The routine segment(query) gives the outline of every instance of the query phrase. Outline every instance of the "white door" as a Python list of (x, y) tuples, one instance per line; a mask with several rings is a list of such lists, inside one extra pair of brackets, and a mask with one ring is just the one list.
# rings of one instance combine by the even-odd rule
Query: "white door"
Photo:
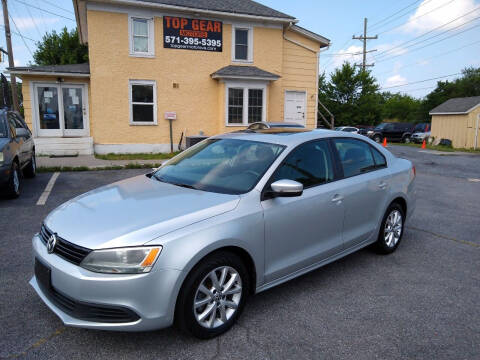
[(88, 136), (87, 101), (85, 85), (65, 84), (45, 84), (36, 84), (34, 89), (35, 97), (35, 110), (36, 124), (38, 131), (38, 136), (55, 137), (75, 137)]
[(301, 124), (306, 125), (306, 91), (285, 91), (285, 101), (284, 122), (293, 122)]

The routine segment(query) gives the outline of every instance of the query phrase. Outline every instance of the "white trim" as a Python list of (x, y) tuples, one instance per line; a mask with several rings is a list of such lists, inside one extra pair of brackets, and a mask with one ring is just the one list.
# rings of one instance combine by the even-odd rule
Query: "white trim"
[(7, 74), (24, 75), (34, 75), (49, 76), (53, 76), (76, 77), (89, 78), (91, 74), (79, 73), (72, 73), (52, 72), (30, 71), (26, 70), (22, 70), (18, 71), (14, 70), (9, 70), (5, 71)]
[(304, 93), (304, 110), (303, 125), (306, 126), (307, 122), (308, 115), (307, 112), (307, 105), (308, 93), (307, 89), (285, 89), (284, 92), (284, 121), (286, 121), (285, 117), (286, 115), (286, 100), (287, 92), (291, 92)]
[[(149, 126), (153, 126), (157, 125), (157, 89), (155, 80), (134, 80), (130, 79), (129, 82), (129, 121), (130, 125), (135, 126), (142, 126), (146, 125)], [(133, 122), (133, 113), (132, 90), (132, 85), (149, 85), (153, 86), (153, 110), (154, 122)], [(149, 102), (145, 104), (150, 104)]]
[(294, 32), (298, 33), (310, 39), (318, 42), (327, 46), (331, 45), (330, 44), (330, 40), (318, 34), (316, 34), (308, 30), (295, 25), (294, 25), (289, 28), (289, 29)]
[[(253, 63), (253, 56), (254, 52), (253, 47), (254, 42), (253, 25), (233, 24), (232, 27), (232, 51), (231, 49), (232, 55), (232, 62), (237, 63), (249, 63), (247, 64)], [(236, 59), (235, 48), (236, 48), (235, 37), (236, 30), (248, 30), (247, 43), (247, 60), (241, 59)]]
[[(164, 144), (145, 144), (139, 143), (141, 144), (94, 144), (94, 152), (97, 154), (102, 154), (115, 153), (119, 154), (132, 153), (170, 153), (170, 143)], [(174, 151), (178, 151), (178, 144), (174, 144)]]
[(299, 42), (289, 38), (287, 36), (283, 35), (284, 40), (288, 41), (296, 45), (306, 49), (317, 54), (318, 50), (312, 48)]
[[(128, 14), (128, 25), (129, 47), (129, 52), (130, 56), (137, 57), (154, 57), (155, 53), (154, 26), (154, 18), (150, 16), (148, 17), (144, 16), (140, 16), (132, 14)], [(138, 52), (134, 51), (133, 22), (134, 19), (147, 20), (148, 35), (147, 33), (148, 39), (148, 52)]]
[[(248, 120), (248, 90), (253, 89), (260, 89), (263, 91), (262, 98), (262, 117), (261, 121), (267, 121), (266, 118), (267, 111), (266, 106), (267, 102), (266, 101), (268, 95), (267, 90), (267, 82), (248, 82), (230, 81), (225, 83), (225, 127), (244, 127), (249, 125)], [(232, 124), (228, 123), (228, 102), (229, 98), (228, 94), (230, 88), (243, 89), (243, 99), (242, 120), (242, 124)]]
[(314, 128), (318, 128), (318, 103), (319, 99), (318, 92), (319, 72), (320, 60), (320, 50), (317, 54), (316, 73), (315, 100), (315, 112), (314, 116), (315, 120)]
[(221, 75), (214, 75), (216, 74), (212, 75), (212, 79), (217, 79), (236, 80), (243, 80), (247, 81), (251, 80), (256, 81), (273, 81), (277, 80), (281, 77), (279, 76), (276, 78), (266, 77), (246, 76), (226, 75), (227, 76)]

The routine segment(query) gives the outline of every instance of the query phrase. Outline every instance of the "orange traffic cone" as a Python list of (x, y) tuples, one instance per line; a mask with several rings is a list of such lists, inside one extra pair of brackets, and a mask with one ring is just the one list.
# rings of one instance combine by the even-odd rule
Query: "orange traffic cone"
[(383, 139), (383, 145), (382, 143), (383, 147), (387, 147), (387, 140), (385, 136)]
[(421, 148), (422, 149), (426, 149), (426, 142), (424, 138)]

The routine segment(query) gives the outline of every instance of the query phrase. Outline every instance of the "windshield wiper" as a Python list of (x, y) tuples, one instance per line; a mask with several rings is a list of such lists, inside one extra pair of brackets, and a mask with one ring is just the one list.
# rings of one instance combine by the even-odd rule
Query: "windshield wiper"
[(195, 186), (187, 184), (173, 182), (167, 181), (158, 176), (154, 173), (153, 172), (152, 177), (161, 182), (167, 183), (170, 184), (181, 187), (198, 190)]

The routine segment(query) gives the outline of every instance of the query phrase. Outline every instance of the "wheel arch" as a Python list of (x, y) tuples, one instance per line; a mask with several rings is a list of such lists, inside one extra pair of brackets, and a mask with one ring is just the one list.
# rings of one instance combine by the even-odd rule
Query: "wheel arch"
[(405, 198), (401, 196), (398, 196), (392, 200), (389, 204), (387, 208), (387, 209), (394, 203), (395, 203), (399, 204), (402, 208), (404, 212), (404, 216), (406, 217), (408, 208), (407, 202)]

